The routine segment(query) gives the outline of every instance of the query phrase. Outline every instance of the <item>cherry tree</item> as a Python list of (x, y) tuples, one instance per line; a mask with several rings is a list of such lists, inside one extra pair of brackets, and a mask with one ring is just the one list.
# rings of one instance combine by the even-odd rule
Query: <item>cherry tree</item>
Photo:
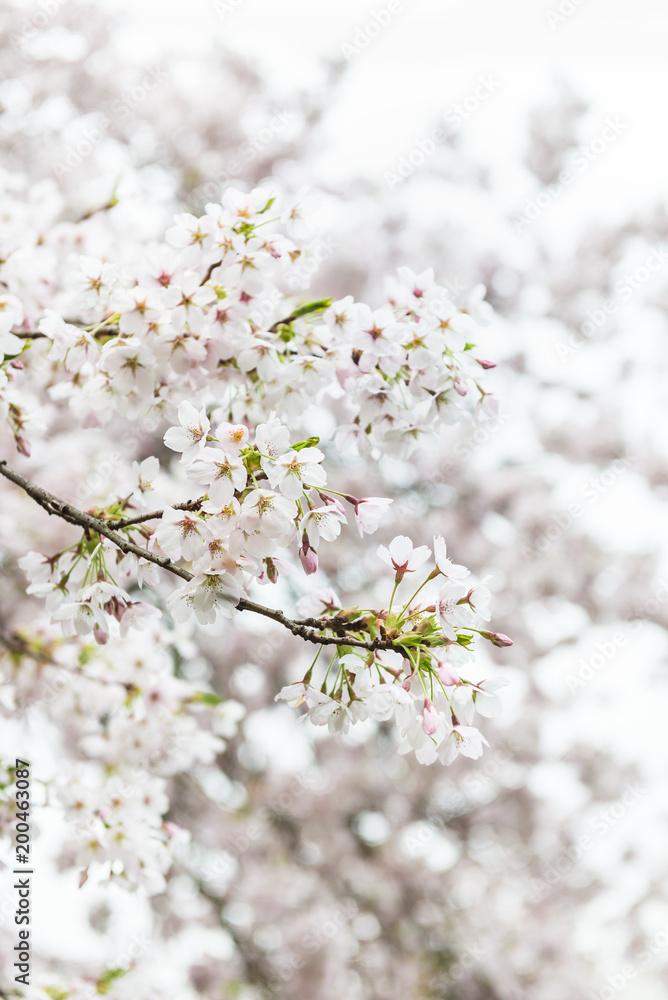
[[(561, 258), (541, 238), (539, 225), (515, 232), (490, 166), (468, 156), (463, 133), (396, 190), (325, 191), (323, 200), (340, 219), (336, 253), (323, 260), (304, 210), (318, 135), (311, 127), (326, 103), (319, 93), (284, 105), (293, 119), (268, 147), (254, 138), (257, 123), (240, 128), (246, 103), (276, 113), (256, 71), (218, 51), (200, 69), (225, 104), (184, 88), (178, 58), (157, 67), (158, 84), (138, 99), (147, 68), (123, 63), (117, 82), (104, 72), (103, 28), (87, 6), (69, 2), (45, 29), (26, 30), (18, 7), (3, 64), (3, 266), (3, 522), (2, 705), (5, 732), (22, 751), (32, 745), (48, 788), (35, 799), (36, 842), (58, 862), (58, 893), (78, 885), (89, 952), (83, 967), (50, 955), (42, 961), (35, 996), (220, 996), (221, 985), (245, 997), (331, 995), (557, 996), (599, 982), (571, 941), (573, 907), (595, 898), (596, 859), (591, 851), (555, 882), (551, 867), (578, 852), (577, 812), (564, 816), (559, 804), (587, 794), (593, 810), (638, 776), (632, 764), (586, 741), (597, 707), (560, 689), (552, 656), (597, 627), (596, 642), (649, 601), (651, 562), (619, 549), (614, 577), (604, 543), (579, 519), (553, 543), (553, 512), (560, 514), (553, 466), (594, 479), (630, 448), (648, 482), (662, 475), (619, 422), (617, 383), (589, 338), (571, 335), (585, 313), (610, 295), (609, 276), (641, 240), (663, 239), (661, 214), (588, 233)], [(539, 184), (550, 183), (576, 142), (577, 101), (538, 111), (526, 162)], [(245, 145), (262, 147), (243, 167), (245, 184), (226, 192), (228, 165)], [(14, 829), (13, 771), (3, 771), (2, 833)], [(499, 723), (477, 720), (497, 711), (497, 659), (512, 668)], [(82, 24), (98, 62), (67, 61)], [(659, 344), (650, 370), (628, 349), (642, 386), (661, 375)], [(489, 586), (498, 623), (516, 642), (510, 658), (488, 618)], [(502, 317), (492, 339), (479, 284)], [(569, 744), (562, 719), (575, 711), (579, 725)], [(610, 322), (600, 334), (612, 343), (624, 335)], [(508, 444), (520, 423), (528, 449)], [(94, 939), (122, 942), (98, 953)], [(298, 763), (284, 763), (300, 738)], [(591, 410), (597, 385), (606, 405)], [(632, 933), (644, 934), (640, 905)], [(486, 374), (487, 356), (505, 362)], [(642, 869), (627, 850), (628, 873)]]
[[(484, 373), (494, 365), (475, 352), (476, 322), (488, 320), (479, 288), (461, 308), (429, 270), (417, 275), (405, 267), (387, 281), (384, 301), (372, 307), (347, 297), (308, 299), (297, 204), (270, 183), (247, 193), (230, 187), (199, 216), (178, 212), (162, 238), (142, 216), (147, 204), (130, 167), (110, 198), (71, 219), (71, 193), (48, 179), (32, 187), (24, 175), (7, 173), (3, 179), (1, 404), (5, 427), (0, 472), (9, 485), (7, 514), (22, 524), (12, 543), (27, 595), (43, 604), (43, 615), (25, 624), (22, 600), (2, 618), (4, 711), (44, 716), (58, 729), (59, 773), (44, 802), (62, 814), (72, 839), (60, 862), (78, 874), (79, 885), (103, 880), (150, 896), (167, 892), (169, 872), (184, 866), (190, 830), (170, 819), (169, 779), (215, 763), (246, 711), (241, 703), (191, 679), (179, 665), (195, 655), (194, 629), (223, 627), (222, 636), (253, 614), (277, 624), (312, 652), (303, 672), (274, 695), (303, 711), (313, 724), (343, 733), (369, 720), (396, 725), (398, 751), (439, 767), (461, 754), (476, 759), (487, 741), (474, 723), (499, 711), (498, 680), (475, 671), (475, 640), (503, 647), (511, 641), (488, 627), (490, 594), (484, 579), (474, 582), (437, 533), (430, 548), (399, 533), (374, 553), (378, 576), (385, 579), (385, 600), (345, 605), (331, 587), (308, 587), (323, 554), (353, 537), (359, 546), (382, 525), (393, 499), (336, 489), (347, 455), (360, 454), (369, 472), (391, 456), (415, 457), (444, 423), (483, 422), (496, 412)], [(118, 979), (113, 968), (98, 973), (97, 991), (107, 992)], [(260, 596), (273, 590), (289, 600), (291, 612)], [(8, 763), (3, 784), (11, 789), (14, 772)], [(67, 979), (67, 990), (91, 989)]]

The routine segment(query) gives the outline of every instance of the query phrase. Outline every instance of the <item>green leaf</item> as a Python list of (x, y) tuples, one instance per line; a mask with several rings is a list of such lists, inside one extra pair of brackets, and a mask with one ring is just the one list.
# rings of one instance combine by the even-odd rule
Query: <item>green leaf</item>
[(406, 646), (413, 646), (418, 645), (423, 641), (423, 637), (417, 633), (413, 632), (409, 632), (399, 636), (395, 641), (398, 644)]
[(48, 987), (44, 990), (52, 1000), (66, 1000), (66, 998), (72, 995), (71, 991), (63, 991), (54, 987)]
[(198, 703), (215, 706), (222, 703), (223, 699), (216, 694), (208, 692), (198, 692), (189, 699), (190, 702)]
[(115, 980), (119, 979), (126, 974), (128, 970), (123, 968), (113, 968), (105, 971), (97, 981), (96, 987), (98, 994), (104, 995), (109, 992)]
[(291, 315), (291, 319), (296, 319), (309, 314), (326, 310), (331, 305), (334, 300), (333, 298), (328, 298), (320, 300), (307, 303), (295, 309)]
[(464, 347), (464, 351), (467, 351), (475, 348), (476, 345), (472, 343), (468, 342), (467, 342)]
[(296, 451), (300, 451), (305, 448), (318, 446), (320, 439), (318, 436), (312, 436), (291, 446)]
[(258, 471), (261, 467), (261, 458), (257, 451), (252, 451), (250, 450), (242, 454), (242, 458), (247, 471), (252, 472)]
[(269, 210), (274, 203), (277, 197), (272, 196), (267, 202), (263, 208), (257, 214), (263, 214)]

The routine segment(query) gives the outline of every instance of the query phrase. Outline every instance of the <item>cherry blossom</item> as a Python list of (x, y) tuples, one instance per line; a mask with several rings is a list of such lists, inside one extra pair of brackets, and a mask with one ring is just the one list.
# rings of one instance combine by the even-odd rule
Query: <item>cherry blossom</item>
[(160, 525), (156, 530), (156, 540), (163, 549), (174, 557), (182, 557), (188, 560), (196, 559), (202, 552), (203, 546), (212, 537), (211, 530), (205, 522), (200, 518), (173, 508), (166, 508), (163, 512)]
[(473, 759), (477, 759), (482, 755), (484, 746), (490, 746), (483, 735), (474, 727), (455, 724), (449, 734), (438, 749), (438, 756), (442, 763), (447, 764), (451, 763), (458, 754)]
[(197, 411), (186, 399), (179, 404), (178, 413), (180, 427), (171, 427), (165, 434), (165, 444), (173, 450), (182, 452), (182, 460), (187, 461), (191, 460), (198, 455), (205, 445), (207, 435), (210, 429), (210, 423), (204, 410)]
[(413, 573), (428, 560), (432, 553), (427, 546), (414, 547), (411, 539), (406, 536), (401, 535), (395, 537), (388, 547), (380, 545), (377, 551), (380, 558), (388, 565), (395, 569), (395, 581), (400, 582), (406, 573)]

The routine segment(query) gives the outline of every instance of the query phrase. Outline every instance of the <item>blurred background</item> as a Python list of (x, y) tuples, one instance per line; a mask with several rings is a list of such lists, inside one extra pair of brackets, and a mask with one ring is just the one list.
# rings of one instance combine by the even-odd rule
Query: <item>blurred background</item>
[[(375, 545), (405, 530), (421, 545), (442, 532), (456, 560), (494, 579), (493, 623), (516, 643), (495, 655), (508, 680), (503, 714), (486, 729), (492, 747), (481, 760), (427, 768), (396, 754), (390, 730), (366, 725), (342, 739), (299, 724), (295, 712), (272, 701), (278, 688), (304, 673), (300, 643), (255, 623), (200, 630), (191, 638), (184, 676), (208, 677), (220, 692), (245, 702), (249, 714), (218, 764), (173, 780), (173, 820), (192, 829), (192, 842), (163, 895), (134, 901), (112, 887), (83, 893), (56, 865), (40, 890), (39, 961), (67, 975), (138, 946), (134, 996), (260, 997), (461, 1000), (562, 1000), (567, 997), (663, 1000), (668, 972), (668, 645), (668, 392), (668, 229), (664, 108), (668, 12), (654, 0), (513, 0), (501, 5), (471, 0), (380, 0), (367, 6), (348, 0), (191, 0), (188, 4), (5, 0), (0, 16), (0, 145), (4, 191), (32, 184), (34, 213), (74, 220), (118, 197), (108, 216), (120, 240), (156, 238), (176, 210), (200, 212), (231, 182), (246, 188), (271, 175), (303, 201), (314, 294), (378, 301), (384, 275), (405, 264), (419, 272), (430, 265), (460, 300), (481, 281), (497, 316), (484, 332), (483, 355), (499, 362), (488, 383), (500, 401), (500, 416), (483, 428), (448, 428), (430, 454), (383, 462), (383, 479), (371, 481), (364, 463), (341, 466), (339, 475), (353, 494), (396, 496), (386, 534), (362, 549), (352, 537), (322, 564), (314, 585), (331, 583), (354, 604), (374, 589)], [(7, 545), (4, 585), (6, 614), (27, 617), (16, 557), (39, 530), (26, 524), (25, 537)], [(74, 444), (77, 428), (65, 427), (46, 446), (61, 449), (73, 478), (85, 481), (92, 454)], [(19, 501), (3, 486), (2, 520)], [(135, 457), (153, 453), (154, 444), (143, 440)]]

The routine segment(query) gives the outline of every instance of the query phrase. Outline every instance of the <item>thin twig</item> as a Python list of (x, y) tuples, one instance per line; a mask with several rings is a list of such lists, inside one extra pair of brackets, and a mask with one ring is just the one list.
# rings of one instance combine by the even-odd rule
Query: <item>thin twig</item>
[(8, 633), (0, 628), (0, 642), (9, 652), (29, 658), (39, 663), (90, 681), (103, 684), (117, 684), (123, 687), (128, 691), (132, 690), (132, 685), (128, 683), (105, 678), (93, 677), (74, 667), (62, 664), (45, 653), (31, 649), (26, 641), (16, 633)]
[(296, 319), (300, 318), (301, 313), (298, 310), (289, 316), (283, 319), (277, 321), (270, 327), (268, 332), (275, 333), (282, 326), (287, 326)]
[[(0, 460), (0, 473), (20, 487), (49, 514), (58, 516), (67, 521), (93, 531), (108, 538), (121, 552), (129, 553), (153, 563), (186, 581), (192, 581), (194, 574), (178, 566), (169, 557), (161, 557), (135, 544), (112, 528), (104, 521), (67, 503), (9, 468), (5, 460)], [(235, 606), (238, 611), (250, 611), (275, 621), (293, 634), (313, 643), (323, 645), (353, 646), (370, 650), (393, 650), (404, 652), (400, 640), (380, 639), (361, 640), (346, 635), (342, 636), (320, 635), (318, 630), (331, 628), (331, 624), (324, 619), (306, 619), (315, 623), (313, 627), (289, 618), (281, 611), (263, 606), (243, 597)], [(352, 630), (358, 622), (348, 626)]]
[[(113, 520), (110, 526), (116, 530), (137, 524), (143, 523), (150, 520), (162, 518), (164, 510), (158, 510), (133, 517), (130, 517), (117, 520)], [(172, 509), (187, 511), (196, 511), (200, 509), (202, 501), (201, 498), (172, 505)]]

